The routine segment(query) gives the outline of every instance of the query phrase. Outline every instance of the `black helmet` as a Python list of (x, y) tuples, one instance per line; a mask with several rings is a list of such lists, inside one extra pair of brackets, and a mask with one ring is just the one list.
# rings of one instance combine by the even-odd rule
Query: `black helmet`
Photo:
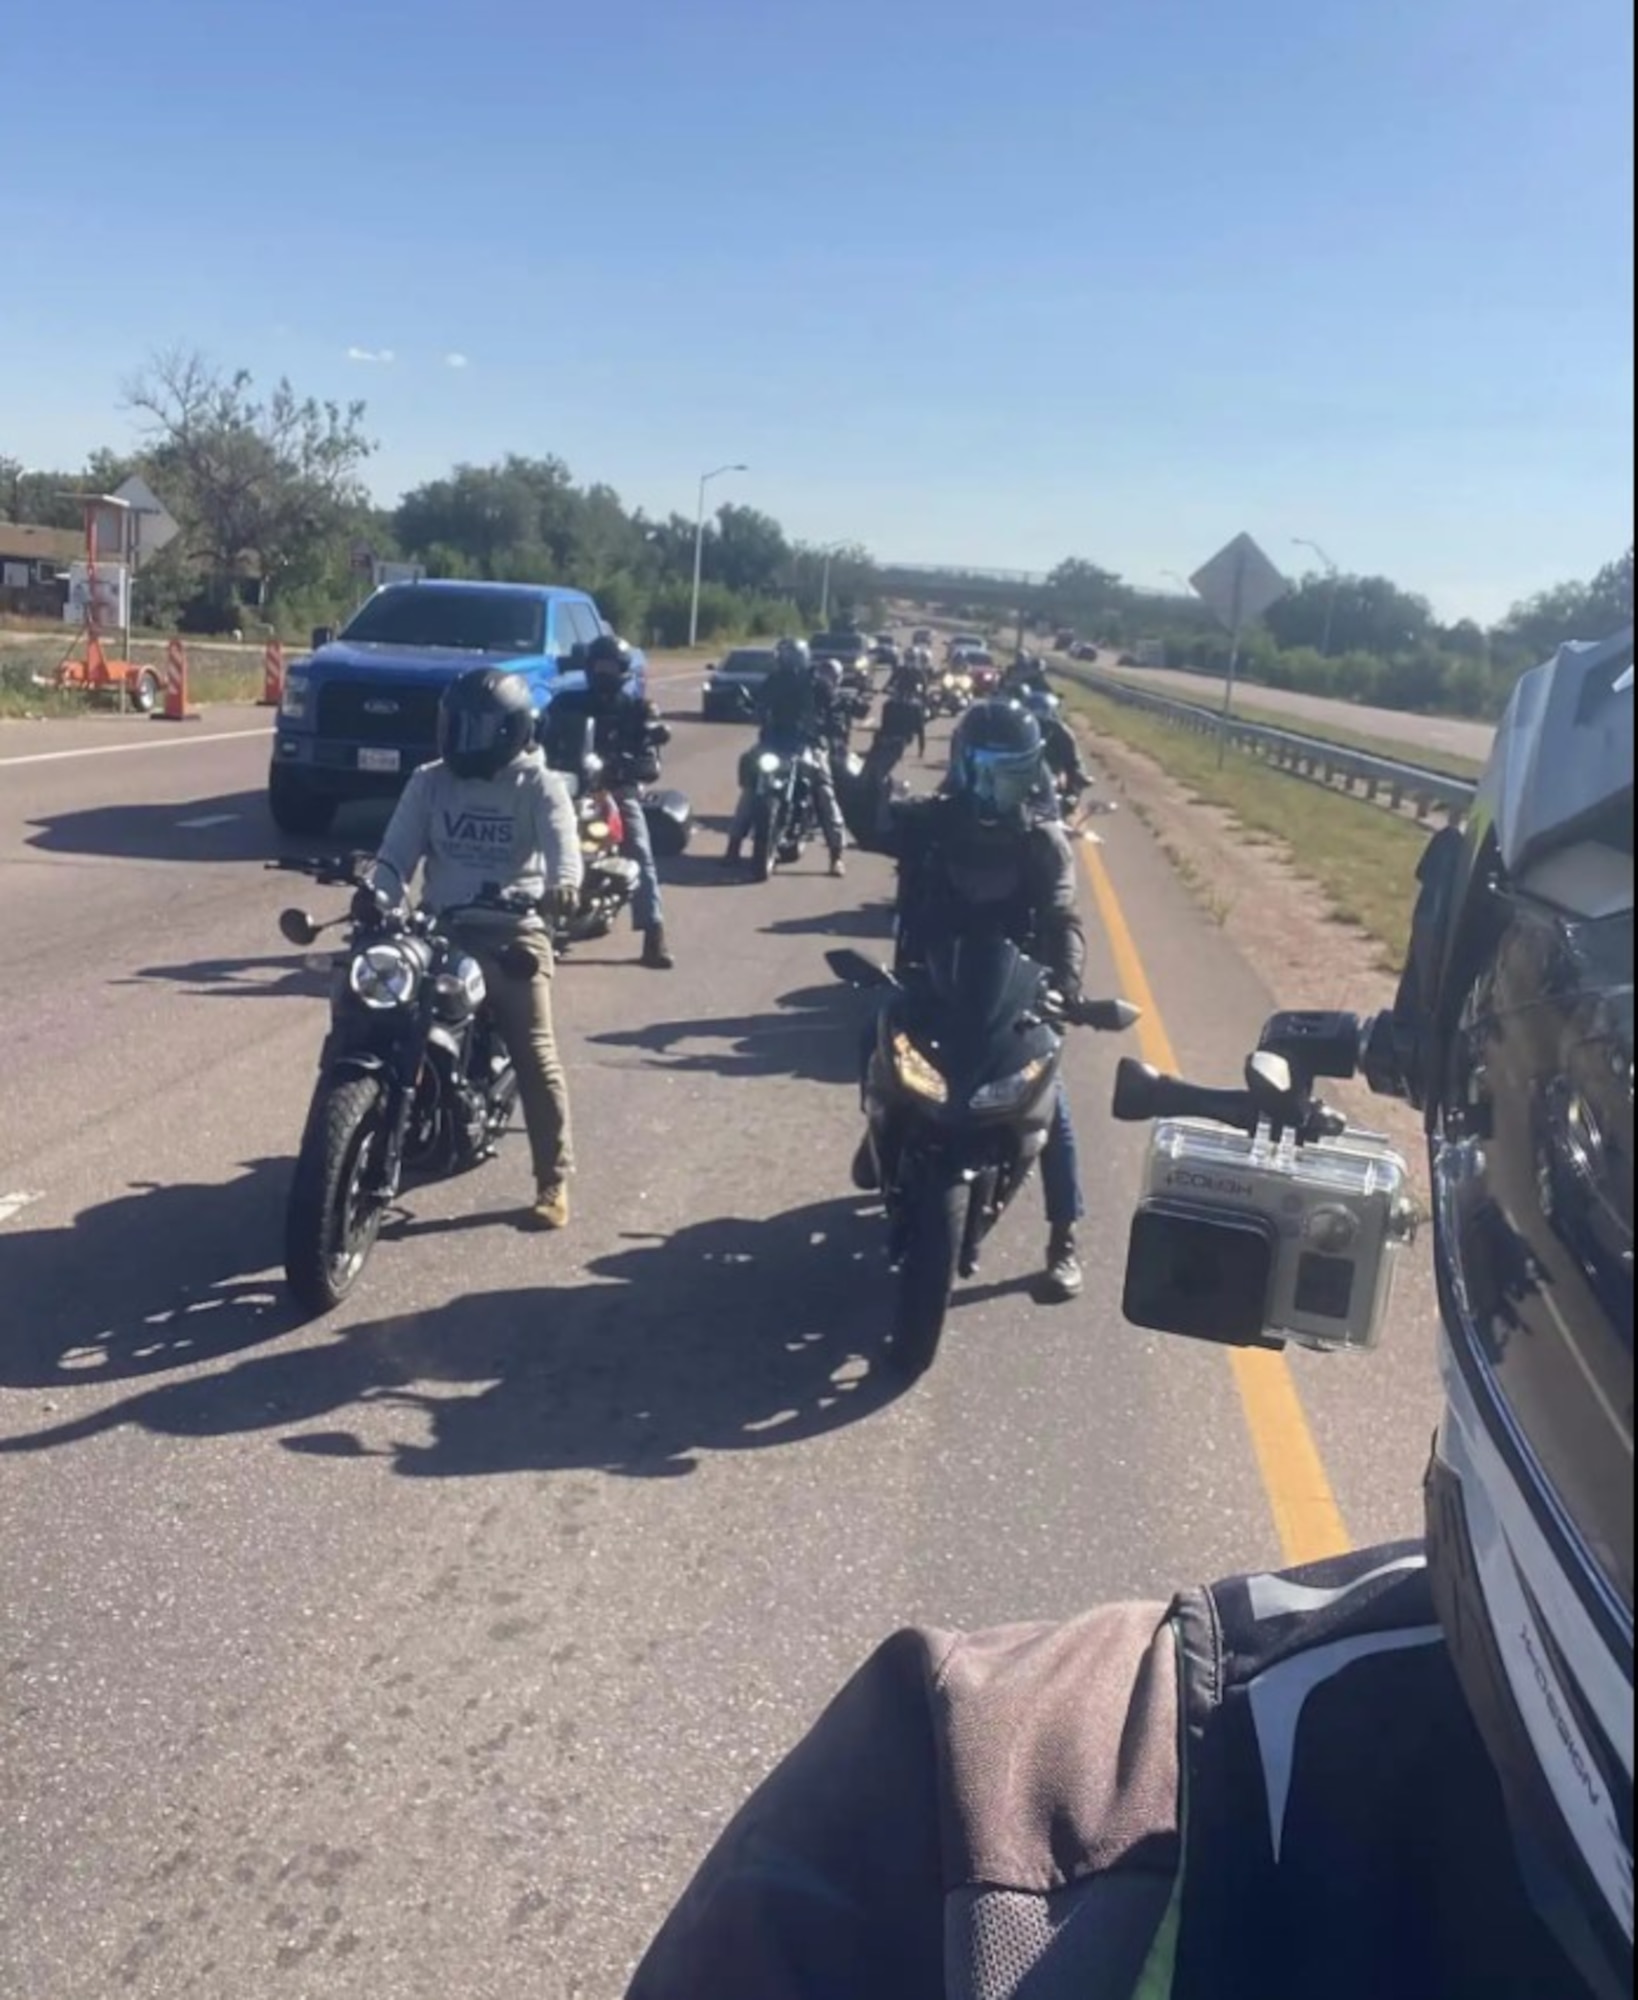
[(439, 708), (438, 749), (447, 767), (459, 777), (476, 779), (493, 777), (530, 745), (536, 726), (529, 685), (518, 675), (490, 668), (474, 668), (462, 674), (445, 689)]
[(1430, 1142), (1445, 1408), (1427, 1484), (1428, 1556), (1436, 1603), (1462, 1689), (1497, 1771), (1537, 1905), (1595, 1992), (1631, 1990), (1634, 1606), (1633, 1601), (1633, 633), (1597, 645), (1570, 645), (1519, 681), (1500, 726), (1466, 834), (1448, 828), (1431, 842), (1394, 1020), (1400, 1088), (1426, 1111)]
[(1043, 738), (1035, 718), (1013, 702), (995, 699), (979, 701), (968, 708), (951, 736), (950, 791), (969, 800), (981, 820), (987, 823), (1022, 817), (1042, 778)]
[(589, 681), (615, 686), (622, 685), (631, 672), (631, 649), (625, 641), (611, 633), (604, 633), (590, 643), (584, 655), (584, 665)]
[(786, 637), (779, 640), (776, 649), (776, 658), (779, 664), (786, 667), (808, 668), (811, 663), (811, 652), (808, 643), (802, 639)]
[(814, 663), (814, 677), (834, 692), (841, 687), (843, 679), (843, 669), (840, 661), (830, 656), (824, 656)]

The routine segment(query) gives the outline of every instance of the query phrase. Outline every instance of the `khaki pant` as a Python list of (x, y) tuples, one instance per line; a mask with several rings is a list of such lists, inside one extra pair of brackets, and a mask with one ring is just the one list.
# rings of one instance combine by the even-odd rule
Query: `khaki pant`
[(493, 1017), (516, 1070), (537, 1190), (565, 1179), (572, 1170), (572, 1134), (566, 1078), (555, 1039), (551, 998), (554, 959), (549, 939), (533, 932), (514, 939), (535, 963), (528, 977), (507, 969), (498, 956), (500, 948), (496, 938), (463, 926), (459, 942), (478, 962), (484, 975)]

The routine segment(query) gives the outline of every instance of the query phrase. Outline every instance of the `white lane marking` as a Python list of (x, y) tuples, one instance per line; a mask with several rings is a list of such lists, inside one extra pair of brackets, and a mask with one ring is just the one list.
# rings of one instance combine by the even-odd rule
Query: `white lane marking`
[(207, 815), (176, 821), (177, 829), (196, 830), (220, 826), (236, 820), (241, 816), (235, 813), (224, 813)]
[(256, 728), (200, 735), (155, 738), (140, 742), (97, 746), (0, 758), (0, 768), (46, 763), (80, 758), (132, 753), (159, 748), (190, 747), (233, 740), (265, 738), (271, 734), (270, 725), (263, 724)]
[[(152, 738), (139, 742), (96, 746), (0, 758), (0, 769), (89, 757), (131, 753), (159, 748), (193, 747), (241, 739), (253, 739), (271, 734), (271, 724), (263, 724), (247, 729), (198, 735)], [(703, 676), (703, 667), (648, 677), (652, 685), (664, 685)]]
[(26, 1207), (42, 1197), (39, 1191), (21, 1191), (0, 1194), (0, 1225), (8, 1222)]

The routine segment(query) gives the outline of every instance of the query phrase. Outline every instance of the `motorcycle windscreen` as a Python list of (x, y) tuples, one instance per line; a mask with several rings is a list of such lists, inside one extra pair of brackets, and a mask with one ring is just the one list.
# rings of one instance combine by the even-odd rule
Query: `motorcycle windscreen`
[(929, 952), (926, 969), (930, 994), (952, 1040), (981, 1044), (1012, 1024), (1036, 1001), (1043, 970), (1001, 931), (978, 930), (942, 940)]

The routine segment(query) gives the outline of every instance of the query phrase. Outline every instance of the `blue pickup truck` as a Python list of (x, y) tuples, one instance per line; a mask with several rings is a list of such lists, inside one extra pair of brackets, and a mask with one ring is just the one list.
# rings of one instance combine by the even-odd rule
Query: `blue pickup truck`
[[(299, 836), (323, 833), (344, 801), (396, 795), (413, 769), (435, 756), (439, 697), (452, 679), (475, 666), (498, 667), (524, 676), (541, 714), (561, 687), (584, 685), (579, 668), (588, 644), (610, 629), (590, 595), (572, 589), (493, 582), (431, 580), (386, 585), (374, 592), (339, 635), (316, 631), (312, 655), (291, 664), (285, 679), (269, 772), (268, 807), (279, 830)], [(633, 656), (636, 679), (643, 685), (647, 665), (640, 653)]]

